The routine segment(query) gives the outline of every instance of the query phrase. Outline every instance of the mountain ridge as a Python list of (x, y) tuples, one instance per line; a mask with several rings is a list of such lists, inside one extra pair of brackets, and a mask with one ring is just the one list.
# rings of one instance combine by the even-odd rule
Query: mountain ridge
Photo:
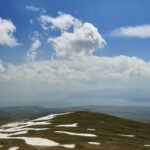
[(52, 108), (36, 106), (27, 106), (9, 107), (1, 107), (0, 110), (0, 124), (3, 124), (14, 121), (19, 120), (25, 119), (38, 117), (46, 115), (51, 113), (55, 113), (71, 111), (86, 111), (99, 112), (115, 116), (122, 118), (143, 122), (150, 122), (150, 107), (146, 107), (128, 106), (100, 106), (90, 105), (88, 106), (79, 106), (60, 108)]

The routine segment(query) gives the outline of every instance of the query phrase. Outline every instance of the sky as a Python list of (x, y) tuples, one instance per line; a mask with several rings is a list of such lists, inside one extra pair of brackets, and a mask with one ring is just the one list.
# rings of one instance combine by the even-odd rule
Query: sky
[(81, 105), (97, 105), (120, 106), (150, 106), (150, 28), (150, 21), (149, 17), (150, 9), (150, 1), (148, 0), (98, 0), (40, 0), (1, 0), (0, 3), (0, 106), (30, 106), (32, 105), (52, 107), (65, 107)]

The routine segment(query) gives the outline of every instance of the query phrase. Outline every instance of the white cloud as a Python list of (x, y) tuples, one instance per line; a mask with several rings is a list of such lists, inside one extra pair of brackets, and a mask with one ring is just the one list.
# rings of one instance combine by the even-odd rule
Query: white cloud
[[(72, 101), (72, 98), (66, 99), (70, 95), (74, 95), (73, 98), (74, 99), (78, 98), (77, 92), (78, 93), (83, 96), (89, 95), (89, 100), (81, 98), (80, 103), (88, 104), (91, 100), (90, 98), (90, 94), (93, 94), (93, 90), (98, 96), (96, 100), (97, 104), (101, 99), (108, 98), (109, 101), (113, 98), (116, 99), (120, 98), (126, 100), (134, 99), (138, 97), (150, 97), (149, 91), (150, 89), (150, 62), (146, 62), (142, 60), (135, 57), (122, 56), (112, 57), (83, 56), (85, 57), (69, 60), (56, 60), (40, 61), (31, 63), (31, 65), (26, 64), (18, 65), (7, 64), (4, 72), (0, 72), (0, 100), (9, 100), (10, 102), (14, 100), (21, 103), (26, 102), (30, 103), (34, 101), (39, 102), (43, 105), (45, 100), (50, 103), (54, 102), (56, 104), (65, 101), (69, 103), (75, 104), (75, 101)], [(92, 98), (92, 102), (96, 101)]]
[[(41, 45), (39, 32), (34, 32), (31, 38), (33, 42), (26, 57), (29, 64), (28, 63), (17, 65), (7, 63), (3, 64), (0, 60), (0, 98), (1, 104), (7, 103), (20, 105), (28, 104), (45, 105), (46, 106), (54, 104), (58, 107), (66, 104), (66, 103), (74, 105), (89, 104), (95, 104), (104, 104), (104, 101), (107, 101), (107, 104), (112, 102), (114, 104), (128, 104), (124, 100), (134, 100), (139, 97), (150, 97), (150, 63), (136, 57), (121, 56), (111, 57), (102, 57), (94, 56), (93, 53), (96, 49), (100, 48), (107, 43), (105, 41), (95, 26), (90, 23), (83, 23), (70, 15), (70, 17), (74, 19), (62, 21), (62, 26), (59, 26), (58, 21), (51, 21), (49, 28), (53, 30), (57, 28), (62, 31), (59, 36), (47, 39), (51, 42), (56, 53), (57, 59), (35, 61), (36, 51)], [(60, 14), (60, 16), (52, 19), (60, 19), (64, 15), (68, 14)], [(75, 100), (79, 99), (78, 104)], [(74, 21), (71, 20), (78, 20)]]
[(30, 6), (26, 6), (27, 11), (28, 10), (32, 10), (30, 11), (36, 12), (40, 11), (40, 8), (35, 7), (31, 5)]
[(39, 48), (41, 44), (40, 40), (36, 39), (36, 41), (35, 39), (30, 48), (30, 49), (27, 54), (26, 57), (27, 62), (33, 62), (35, 59), (37, 54), (36, 49), (38, 49)]
[(41, 8), (36, 7), (32, 5), (28, 5), (30, 6), (26, 6), (26, 9), (34, 12), (46, 13), (46, 10)]
[(140, 26), (134, 26), (122, 27), (118, 29), (113, 30), (110, 34), (111, 36), (120, 37), (132, 37), (145, 38), (149, 38), (150, 36), (150, 25), (142, 25)]
[(105, 40), (102, 38), (98, 31), (96, 27), (89, 23), (85, 23), (79, 28), (74, 29), (73, 33), (67, 32), (63, 32), (61, 36), (54, 38), (50, 38), (49, 37), (48, 42), (52, 42), (55, 52), (56, 50), (56, 55), (59, 57), (66, 58), (70, 58), (82, 56), (86, 55), (90, 55), (98, 48), (100, 48), (106, 44)]
[(0, 72), (3, 72), (4, 70), (4, 68), (2, 60), (0, 60)]
[[(0, 79), (5, 80), (2, 79), (8, 80), (12, 78), (14, 82), (15, 81), (19, 81), (24, 82), (28, 81), (30, 83), (31, 79), (33, 81), (49, 83), (66, 83), (66, 81), (70, 81), (70, 83), (84, 81), (85, 84), (89, 84), (89, 89), (91, 85), (92, 86), (89, 81), (93, 81), (93, 86), (99, 84), (99, 87), (103, 88), (104, 87), (113, 87), (120, 84), (120, 88), (122, 85), (120, 83), (121, 79), (124, 83), (124, 85), (128, 85), (130, 87), (127, 82), (127, 81), (140, 80), (146, 79), (150, 80), (150, 63), (142, 60), (135, 57), (122, 56), (110, 57), (87, 56), (82, 57), (84, 58), (80, 58), (72, 60), (52, 60), (33, 62), (30, 67), (28, 64), (17, 65), (7, 64), (6, 70), (5, 74), (0, 74)], [(115, 81), (116, 85), (110, 84)], [(110, 83), (108, 84), (102, 84), (106, 82)], [(137, 86), (138, 83), (135, 82)], [(144, 86), (149, 86), (148, 84)], [(134, 86), (136, 85), (131, 85)]]
[(41, 44), (39, 40), (35, 40), (32, 44), (30, 50), (34, 51), (35, 50), (40, 47)]
[(34, 40), (40, 39), (42, 36), (39, 32), (40, 31), (34, 31), (30, 33), (29, 38), (29, 39)]
[(16, 28), (13, 23), (9, 20), (4, 19), (0, 18), (0, 45), (4, 45), (12, 47), (14, 46), (18, 46), (19, 44), (16, 39), (13, 35), (13, 34), (16, 30)]
[(60, 31), (65, 31), (69, 29), (72, 26), (78, 27), (79, 26), (82, 24), (81, 21), (80, 21), (69, 14), (64, 14), (66, 13), (59, 12), (59, 16), (55, 18), (50, 16), (42, 15), (40, 18), (40, 19), (42, 23), (42, 27), (47, 30), (48, 29), (54, 29), (56, 28), (62, 30)]
[(81, 57), (85, 55), (92, 55), (92, 54), (96, 49), (100, 48), (106, 44), (105, 40), (103, 39), (101, 35), (98, 31), (96, 27), (90, 23), (84, 23), (76, 18), (75, 18), (69, 14), (65, 14), (61, 12), (59, 12), (59, 16), (58, 16), (55, 18), (54, 18), (50, 16), (41, 16), (40, 19), (42, 21), (42, 25), (44, 29), (52, 29), (50, 30), (58, 29), (61, 31), (62, 31), (59, 36), (53, 37), (48, 38), (48, 42), (51, 43), (56, 53), (56, 56), (60, 58), (67, 59), (71, 59), (75, 57)]

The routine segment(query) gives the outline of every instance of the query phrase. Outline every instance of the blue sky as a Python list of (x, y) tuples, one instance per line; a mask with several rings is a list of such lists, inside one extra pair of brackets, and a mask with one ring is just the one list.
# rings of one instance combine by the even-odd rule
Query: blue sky
[[(97, 27), (99, 31), (104, 37), (107, 41), (108, 45), (101, 51), (97, 51), (95, 55), (108, 56), (114, 56), (121, 55), (136, 56), (143, 59), (147, 61), (150, 59), (150, 55), (148, 55), (149, 51), (149, 46), (150, 38), (145, 39), (133, 38), (114, 38), (107, 36), (112, 30), (123, 26), (133, 26), (146, 24), (150, 24), (149, 15), (150, 5), (148, 0), (141, 1), (139, 0), (131, 0), (133, 1), (128, 0), (124, 1), (125, 0), (112, 0), (114, 1), (106, 0), (98, 0), (90, 1), (84, 0), (80, 1), (76, 0), (77, 1), (63, 0), (61, 1), (57, 0), (53, 1), (45, 0), (44, 1), (38, 0), (34, 1), (26, 0), (20, 0), (22, 1), (16, 0), (11, 1), (9, 0), (2, 0), (0, 7), (0, 15), (2, 18), (11, 20), (17, 28), (17, 30), (14, 34), (15, 36), (23, 46), (11, 48), (4, 46), (0, 46), (0, 55), (3, 60), (14, 63), (19, 63), (24, 60), (24, 56), (28, 49), (30, 45), (30, 40), (28, 37), (32, 31), (37, 31), (35, 30), (41, 31), (41, 27), (38, 25), (31, 25), (29, 22), (30, 19), (35, 19), (39, 17), (39, 13), (35, 13), (31, 11), (26, 10), (26, 6), (32, 5), (39, 8), (45, 9), (47, 10), (47, 14), (51, 16), (56, 17), (59, 11), (70, 14), (75, 17), (82, 20), (84, 22), (90, 22)], [(47, 54), (49, 51), (45, 44), (41, 49), (44, 47), (45, 51), (40, 53), (46, 58)]]
[(150, 51), (150, 21), (149, 17), (150, 9), (150, 1), (148, 0), (97, 0), (40, 0), (1, 0), (0, 3), (0, 76), (0, 87), (1, 91), (0, 101), (3, 106), (12, 105), (41, 105), (44, 98), (45, 104), (58, 106), (62, 103), (67, 106), (74, 105), (96, 104), (109, 105), (150, 105), (150, 97), (149, 93), (150, 87), (147, 85), (150, 81), (149, 77), (150, 73)]

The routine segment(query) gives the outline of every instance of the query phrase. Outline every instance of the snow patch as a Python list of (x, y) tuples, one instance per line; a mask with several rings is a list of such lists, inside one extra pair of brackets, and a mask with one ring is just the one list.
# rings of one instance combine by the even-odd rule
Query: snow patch
[(93, 129), (89, 128), (85, 130), (91, 131), (95, 131), (97, 129)]
[(52, 123), (50, 121), (55, 117), (61, 115), (63, 115), (71, 113), (72, 112), (67, 112), (69, 113), (52, 114), (48, 115), (44, 117), (40, 117), (40, 118), (28, 121), (23, 121), (19, 122), (9, 123), (0, 127), (0, 133), (4, 133), (2, 132), (7, 133), (12, 132), (25, 131), (36, 130), (34, 131), (47, 130), (50, 128), (28, 128), (31, 126), (44, 125), (48, 125)]
[(75, 123), (71, 124), (66, 124), (60, 125), (56, 125), (56, 127), (77, 127), (78, 125), (78, 123)]
[(17, 139), (21, 139), (25, 141), (26, 144), (34, 146), (59, 146), (59, 143), (55, 142), (54, 141), (42, 138), (36, 138), (22, 137), (17, 137)]
[(29, 127), (29, 126), (44, 125), (48, 125), (52, 123), (48, 122), (45, 121), (41, 122), (28, 121), (26, 122), (22, 122), (18, 123), (20, 122), (14, 123), (12, 123), (4, 125), (0, 128), (0, 132), (14, 132), (19, 130), (23, 128)]
[(97, 137), (97, 135), (92, 134), (78, 133), (69, 132), (63, 131), (53, 131), (56, 133), (60, 133), (70, 135), (80, 136), (89, 137)]
[(47, 130), (51, 128), (24, 128), (21, 126), (20, 128), (18, 127), (7, 129), (0, 129), (0, 132), (3, 133), (8, 133), (22, 131), (30, 131), (31, 130), (36, 131)]
[(136, 136), (134, 135), (128, 135), (120, 134), (120, 136), (129, 137), (133, 138), (134, 137)]
[(28, 132), (26, 131), (20, 131), (22, 132), (17, 132), (9, 134), (4, 133), (0, 133), (0, 139), (7, 139), (11, 137), (12, 136), (17, 135), (26, 134)]
[(150, 145), (146, 144), (143, 146), (148, 147), (150, 147)]
[(67, 113), (53, 114), (51, 114), (47, 116), (43, 117), (33, 120), (34, 121), (39, 121), (50, 120), (56, 117), (57, 116), (64, 115), (72, 113), (73, 112), (67, 112)]
[(66, 148), (75, 148), (75, 144), (63, 144), (65, 145), (60, 145)]
[(20, 148), (18, 147), (12, 147), (7, 150), (18, 150)]
[(51, 140), (43, 138), (35, 137), (37, 138), (27, 137), (8, 137), (6, 136), (2, 138), (0, 136), (0, 139), (19, 139), (24, 140), (26, 144), (34, 146), (50, 146), (48, 147), (55, 146), (60, 146), (67, 147), (70, 148), (68, 147), (72, 148), (73, 146), (73, 144), (69, 144), (61, 145), (61, 144)]
[(53, 114), (48, 115), (44, 117), (40, 117), (40, 118), (29, 121), (23, 122), (25, 121), (17, 122), (9, 123), (5, 125), (1, 126), (1, 129), (0, 131), (1, 133), (2, 129), (7, 128), (13, 128), (11, 129), (12, 131), (10, 132), (14, 132), (15, 128), (22, 128), (31, 126), (40, 125), (48, 125), (52, 123), (48, 122), (57, 116), (68, 114), (73, 113), (71, 112), (66, 112), (68, 113)]
[[(61, 115), (70, 114), (71, 112), (68, 113), (52, 114), (51, 114), (47, 116), (32, 120), (28, 121), (24, 121), (11, 123), (4, 125), (0, 127), (0, 139), (19, 139), (24, 140), (26, 144), (34, 146), (61, 146), (69, 148), (73, 148), (76, 146), (73, 144), (66, 144), (62, 145), (54, 141), (48, 139), (37, 137), (31, 138), (33, 137), (12, 137), (15, 135), (27, 134), (28, 132), (28, 131), (32, 130), (36, 131), (47, 130), (51, 128), (29, 128), (29, 126), (42, 125), (48, 125), (52, 123), (50, 121), (57, 116)], [(19, 147), (13, 147), (8, 150), (15, 150), (19, 149)], [(78, 124), (75, 124), (71, 126), (74, 126)], [(1, 144), (0, 147), (2, 147)]]
[(99, 145), (101, 144), (98, 142), (88, 142), (88, 144)]

